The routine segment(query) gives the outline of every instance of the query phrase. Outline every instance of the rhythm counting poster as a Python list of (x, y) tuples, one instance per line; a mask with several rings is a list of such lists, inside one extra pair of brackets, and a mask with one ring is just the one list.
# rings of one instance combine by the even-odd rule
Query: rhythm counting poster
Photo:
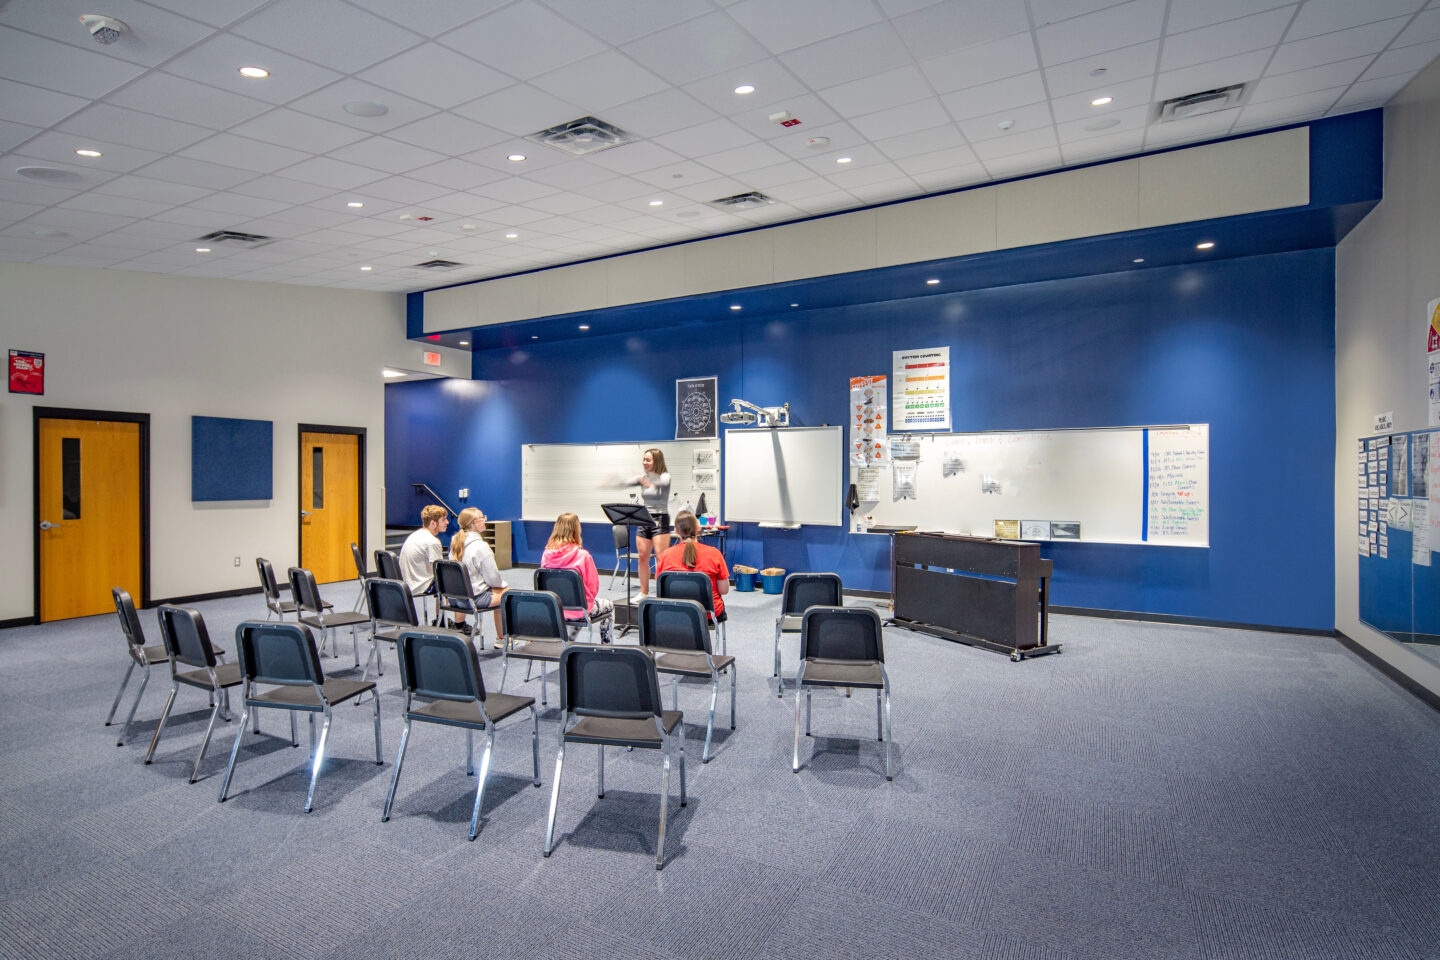
[(949, 430), (951, 426), (949, 346), (925, 349), (893, 352), (894, 396), (894, 413), (892, 417), (892, 432), (903, 432), (927, 430)]

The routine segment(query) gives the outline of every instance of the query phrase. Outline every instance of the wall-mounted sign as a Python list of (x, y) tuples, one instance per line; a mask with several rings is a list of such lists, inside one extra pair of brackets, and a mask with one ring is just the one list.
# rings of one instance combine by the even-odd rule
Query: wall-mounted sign
[(717, 413), (717, 377), (676, 379), (676, 439), (712, 439), (717, 437), (718, 424)]
[(441, 355), (437, 352), (425, 351), (422, 358), (424, 364), (430, 366), (439, 366), (441, 363)]
[(9, 392), (14, 393), (44, 395), (44, 353), (12, 349), (9, 352)]

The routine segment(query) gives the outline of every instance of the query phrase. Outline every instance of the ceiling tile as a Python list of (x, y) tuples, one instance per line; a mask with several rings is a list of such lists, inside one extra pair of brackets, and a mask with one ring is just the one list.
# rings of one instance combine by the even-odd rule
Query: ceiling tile
[[(1152, 41), (1044, 68), (1047, 86), (1052, 96), (1062, 96), (1091, 89), (1097, 81), (1120, 82), (1151, 76), (1155, 73), (1160, 45), (1158, 41)], [(1104, 70), (1102, 77), (1091, 76), (1095, 70)]]
[[(799, 159), (801, 163), (819, 175), (833, 179), (834, 174), (846, 172), (866, 166), (875, 164), (890, 165), (890, 160), (875, 147), (868, 144), (860, 144), (848, 148), (827, 150), (827, 152)], [(851, 163), (839, 164), (838, 160), (849, 156)]]
[(589, 198), (571, 192), (561, 192), (534, 199), (526, 204), (530, 208), (554, 215), (567, 215), (597, 206), (597, 202)]
[(1271, 56), (1271, 50), (1262, 50), (1178, 70), (1161, 73), (1157, 77), (1153, 97), (1156, 102), (1193, 93), (1214, 89), (1232, 84), (1249, 82), (1258, 78)]
[[(4, 172), (0, 172), (0, 201), (12, 201), (37, 204), (44, 206), (60, 202), (78, 194), (78, 190), (55, 187), (7, 176)], [(96, 189), (102, 189), (115, 181), (111, 180)]]
[(497, 171), (456, 158), (451, 158), (429, 165), (410, 170), (409, 175), (414, 178), (448, 187), (452, 190), (467, 190), (478, 185), (500, 179), (504, 175)]
[(821, 89), (908, 65), (912, 62), (911, 54), (889, 22), (881, 22), (790, 51), (781, 56), (780, 60), (792, 73), (814, 89)]
[(1012, 0), (973, 0), (965, 3), (948, 2), (933, 5), (896, 18), (893, 25), (915, 58), (921, 62), (951, 53), (957, 49), (1007, 37), (1029, 30), (1030, 26), (1025, 6)]
[(158, 236), (163, 235), (178, 239), (193, 238), (212, 229), (215, 218), (213, 212), (188, 206), (176, 207), (157, 215), (150, 220), (138, 222), (128, 229), (138, 230), (148, 229)]
[[(130, 28), (125, 36), (105, 49), (105, 55), (148, 66), (156, 66), (212, 33), (212, 27), (135, 0), (106, 0), (103, 8), (106, 15), (120, 19)], [(81, 15), (94, 12), (94, 4), (89, 0), (46, 0), (42, 3), (12, 3), (0, 8), (0, 24), (12, 26), (91, 53), (97, 44), (78, 19)]]
[(141, 169), (139, 173), (144, 176), (165, 181), (213, 189), (225, 189), (255, 178), (255, 172), (215, 163), (210, 163), (178, 156), (169, 156), (161, 159)]
[(556, 192), (554, 187), (537, 183), (518, 177), (510, 177), (502, 180), (477, 186), (469, 191), (483, 197), (508, 203), (521, 203)]
[(47, 128), (87, 105), (89, 100), (5, 79), (0, 79), (0, 118), (15, 122)]
[(270, 173), (306, 159), (308, 155), (300, 151), (244, 137), (221, 133), (191, 146), (180, 152), (180, 156), (216, 163), (220, 163), (259, 173)]
[[(233, 34), (225, 33), (215, 35), (163, 65), (165, 72), (218, 87), (239, 95), (279, 104), (310, 93), (339, 79), (341, 74)], [(262, 80), (247, 79), (239, 74), (238, 68), (249, 65), (270, 70), (270, 76)]]
[(91, 106), (59, 124), (58, 130), (84, 137), (94, 137), (107, 141), (122, 143), (161, 152), (170, 152), (181, 149), (213, 134), (209, 129), (131, 110), (100, 103)]
[(712, 154), (703, 158), (703, 163), (720, 174), (743, 177), (750, 171), (787, 162), (787, 156), (768, 144), (758, 142)]
[(912, 65), (816, 92), (842, 116), (850, 117), (863, 115), (913, 102), (922, 98), (933, 97), (933, 90), (918, 68)]
[(896, 161), (895, 166), (908, 175), (918, 175), (948, 169), (971, 166), (978, 162), (972, 149), (967, 146), (947, 149), (912, 156)]
[(881, 140), (929, 129), (948, 123), (951, 118), (936, 98), (927, 98), (910, 104), (854, 118), (850, 122), (863, 136), (872, 141)]
[(941, 99), (952, 117), (957, 121), (1015, 108), (1047, 99), (1040, 72), (1036, 71), (943, 95)]
[[(1054, 117), (1057, 122), (1087, 118), (1099, 119), (1108, 114), (1139, 105), (1149, 105), (1154, 80), (1148, 78), (1098, 85), (1087, 91), (1066, 96), (1052, 97), (1051, 108)], [(1092, 105), (1092, 100), (1106, 96), (1113, 98), (1111, 103), (1097, 107)]]
[(611, 44), (618, 45), (710, 11), (713, 7), (705, 0), (628, 0), (621, 4), (598, 4), (591, 0), (545, 0), (546, 5), (565, 19)]
[(375, 136), (331, 151), (329, 155), (336, 159), (392, 173), (402, 173), (446, 159), (444, 155), (387, 137)]
[(1361, 77), (1366, 80), (1399, 75), (1411, 76), (1423, 69), (1440, 54), (1440, 39), (1397, 49), (1392, 48), (1375, 59)]
[(1233, 129), (1237, 132), (1247, 129), (1255, 129), (1273, 124), (1282, 118), (1287, 122), (1294, 117), (1314, 118), (1323, 115), (1335, 102), (1344, 91), (1342, 86), (1331, 90), (1314, 92), (1288, 99), (1248, 105), (1242, 109)]
[(271, 109), (271, 104), (254, 98), (236, 94), (159, 71), (152, 71), (107, 97), (106, 102), (117, 106), (126, 107), (217, 130), (224, 129)]
[(1279, 75), (1268, 75), (1258, 83), (1247, 101), (1252, 104), (1297, 96), (1352, 83), (1373, 61), (1368, 56)]
[(882, 15), (870, 0), (789, 0), (782, 4), (761, 0), (742, 0), (726, 9), (728, 14), (773, 52), (781, 53), (821, 41), (882, 21)]
[(1027, 31), (997, 40), (975, 45), (946, 55), (927, 60), (920, 64), (921, 70), (937, 92), (945, 93), (1005, 78), (1037, 69), (1039, 64), (1033, 35)]
[(315, 157), (284, 170), (284, 177), (291, 179), (328, 186), (333, 189), (344, 190), (353, 189), (384, 177), (383, 172), (347, 163), (327, 157)]
[(1363, 80), (1352, 85), (1335, 105), (1343, 110), (1366, 108), (1382, 105), (1386, 103), (1405, 86), (1409, 78), (1402, 76), (1392, 76), (1368, 80)]
[(683, 162), (633, 174), (634, 179), (655, 187), (668, 190), (679, 184), (709, 179), (714, 172), (692, 161)]
[[(743, 116), (763, 117), (809, 94), (806, 86), (782, 66), (779, 61), (769, 58), (744, 65), (686, 85), (684, 89), (698, 101), (717, 113), (738, 119)], [(742, 84), (756, 87), (754, 94), (740, 95), (733, 91)]]
[(509, 0), (425, 0), (421, 4), (411, 0), (349, 0), (354, 4), (428, 37), (437, 37), (503, 5)]
[(126, 175), (107, 182), (96, 189), (98, 193), (145, 200), (172, 205), (187, 203), (213, 192), (205, 188), (173, 183), (141, 176)]
[(1294, 41), (1395, 17), (1409, 16), (1425, 6), (1425, 0), (1367, 0), (1361, 3), (1350, 0), (1308, 0), (1300, 8), (1286, 37), (1286, 41)]
[(621, 50), (644, 67), (675, 84), (683, 84), (765, 58), (768, 52), (723, 13), (716, 12), (666, 28), (626, 45)]
[(519, 79), (528, 79), (605, 50), (605, 44), (595, 37), (562, 19), (533, 0), (520, 1), (488, 15), (440, 38), (443, 43), (465, 55)]
[[(744, 130), (759, 139), (771, 141), (807, 139), (810, 131), (841, 121), (840, 115), (828, 104), (811, 93), (774, 102), (754, 111), (734, 115), (730, 118)], [(801, 125), (786, 127), (769, 119), (772, 114), (784, 111), (801, 121)]]
[[(553, 147), (520, 138), (507, 138), (464, 155), (460, 159), (486, 168), (502, 176), (522, 176), (532, 171), (566, 162), (573, 158), (568, 153)], [(523, 161), (510, 161), (509, 156), (518, 155), (525, 157)]]
[(1113, 138), (1130, 131), (1142, 131), (1150, 119), (1151, 109), (1149, 103), (1110, 112), (1105, 114), (1056, 123), (1057, 134), (1063, 149), (1066, 144), (1082, 140), (1103, 137)]
[(1395, 40), (1395, 46), (1399, 47), (1428, 42), (1435, 40), (1440, 40), (1440, 6), (1435, 6), (1432, 1), (1431, 7), (1420, 13), (1401, 33)]
[[(1394, 18), (1311, 38), (1282, 44), (1274, 53), (1267, 72), (1283, 73), (1331, 62), (1378, 53), (1394, 38), (1408, 21), (1406, 18)], [(1271, 111), (1257, 111), (1256, 116), (1271, 115)]]
[[(439, 112), (437, 107), (406, 97), (387, 89), (353, 78), (346, 78), (288, 104), (287, 108), (344, 124), (372, 133), (381, 133)], [(379, 102), (387, 108), (387, 112), (379, 117), (357, 116), (346, 111), (344, 105), (356, 101)]]
[(619, 204), (639, 198), (654, 199), (664, 199), (660, 192), (650, 185), (628, 177), (618, 177), (611, 180), (578, 188), (576, 192), (601, 202)]
[[(847, 149), (856, 147), (865, 143), (865, 139), (847, 122), (833, 122), (814, 126), (807, 125), (805, 132), (794, 136), (775, 139), (768, 142), (792, 158), (804, 161), (820, 153), (835, 149)], [(830, 142), (818, 144), (814, 141), (822, 138)]]
[(648, 96), (665, 88), (665, 82), (618, 52), (607, 51), (534, 79), (535, 85), (557, 97), (576, 103), (592, 114), (599, 115), (613, 106)]
[(1165, 37), (1160, 63), (1160, 70), (1178, 69), (1263, 48), (1268, 49), (1279, 43), (1292, 17), (1293, 8), (1280, 8), (1266, 12), (1223, 22), (1212, 26)]
[(656, 138), (656, 143), (683, 156), (700, 158), (705, 155), (749, 144), (755, 142), (755, 138), (728, 119), (717, 119)]
[[(1018, 136), (1040, 130), (1049, 130), (1053, 128), (1054, 122), (1049, 104), (1043, 102), (1012, 110), (969, 119), (958, 124), (961, 132), (971, 144)], [(1006, 130), (999, 125), (1002, 121), (1014, 124)]]
[(1039, 28), (1037, 34), (1043, 62), (1048, 65), (1060, 63), (1153, 40), (1159, 37), (1166, 7), (1166, 0), (1132, 0), (1132, 1), (1059, 23)]
[(231, 192), (296, 204), (312, 202), (335, 193), (335, 188), (327, 185), (319, 185), (273, 176), (267, 176), (233, 187)]
[(0, 120), (0, 154), (11, 150), (38, 134), (42, 132), (41, 128)]
[(233, 127), (230, 132), (240, 136), (249, 137), (312, 153), (325, 153), (364, 138), (365, 134), (360, 130), (282, 107)]
[(132, 222), (132, 218), (53, 206), (34, 215), (25, 222), (27, 227), (33, 226), (42, 228), (51, 227), (71, 233), (71, 242), (87, 239), (126, 225)]
[(993, 179), (998, 180), (1030, 174), (1057, 166), (1061, 159), (1058, 147), (1047, 147), (1036, 150), (997, 158), (985, 161), (983, 165)]
[(474, 60), (434, 43), (426, 43), (359, 73), (359, 79), (400, 93), (426, 103), (446, 109), (508, 86), (514, 83), (509, 77)]
[(1172, 4), (1166, 26), (1168, 31), (1178, 33), (1284, 6), (1293, 10), (1296, 5), (1293, 0), (1207, 0), (1203, 3), (1182, 3)]
[[(11, 223), (20, 220), (44, 209), (41, 205), (21, 203), (7, 200), (0, 200), (0, 222)], [(70, 199), (74, 200), (86, 197), (97, 197), (95, 193), (86, 193)], [(96, 212), (124, 212), (101, 209)], [(89, 207), (81, 206), (77, 209), (92, 209)], [(64, 201), (68, 203), (72, 201)]]
[(1023, 133), (988, 140), (972, 145), (976, 155), (993, 172), (994, 168), (990, 162), (999, 158), (1032, 153), (1038, 150), (1059, 146), (1053, 128), (1042, 128)]
[(282, 202), (224, 192), (218, 192), (194, 202), (190, 205), (192, 209), (212, 211), (249, 218), (262, 217), (286, 209), (289, 205)]
[(340, 0), (276, 0), (231, 29), (233, 33), (343, 73), (354, 73), (417, 44), (423, 38)]
[(450, 193), (449, 188), (405, 177), (393, 176), (366, 184), (363, 192), (368, 195), (409, 205), (423, 205), (425, 201)]
[(1073, 18), (1098, 11), (1116, 4), (1120, 0), (1030, 0), (1030, 6), (1037, 26), (1042, 26)]
[(669, 165), (681, 161), (683, 157), (654, 143), (642, 141), (599, 152), (584, 158), (588, 162), (617, 174), (628, 175)]
[(7, 27), (0, 26), (0, 79), (6, 79), (87, 98), (98, 98), (144, 72), (145, 67)]
[(1235, 108), (1176, 121), (1149, 124), (1145, 132), (1145, 141), (1147, 149), (1155, 149), (1181, 143), (1214, 138), (1227, 134), (1239, 116), (1239, 109)]
[[(89, 137), (82, 137), (66, 132), (44, 132), (27, 143), (22, 150), (25, 156), (67, 164), (74, 164), (81, 168), (108, 171), (115, 173), (130, 172), (161, 157), (160, 153)], [(103, 156), (96, 158), (80, 158), (74, 151), (81, 148), (102, 151)]]
[(875, 142), (875, 146), (892, 159), (908, 158), (937, 151), (963, 147), (968, 142), (953, 123), (948, 122), (938, 126), (911, 134), (882, 139)]
[(856, 169), (841, 169), (826, 175), (830, 181), (848, 190), (858, 187), (907, 178), (905, 173), (898, 165), (885, 161)]
[(440, 113), (392, 131), (389, 136), (449, 155), (473, 152), (504, 139), (504, 135), (500, 132), (449, 113)]
[(525, 178), (538, 183), (565, 190), (606, 181), (614, 177), (615, 173), (603, 167), (598, 166), (583, 158), (555, 165), (528, 173)]
[[(308, 206), (296, 206), (272, 214), (269, 219), (277, 220), (282, 222), (315, 227), (329, 227), (348, 223), (354, 219), (345, 213)], [(256, 255), (265, 251), (255, 251)]]
[(575, 105), (528, 84), (515, 84), (455, 107), (452, 112), (513, 136), (523, 136), (582, 117), (586, 112)]

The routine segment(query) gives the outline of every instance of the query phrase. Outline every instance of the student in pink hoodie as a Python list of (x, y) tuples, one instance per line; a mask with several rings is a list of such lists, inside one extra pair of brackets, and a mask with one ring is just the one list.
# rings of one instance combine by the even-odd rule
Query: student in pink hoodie
[[(558, 517), (541, 559), (541, 567), (547, 569), (573, 569), (579, 573), (582, 580), (586, 604), (592, 615), (603, 616), (612, 613), (613, 605), (609, 598), (598, 597), (599, 583), (598, 573), (592, 555), (582, 546), (580, 521), (576, 514), (567, 512)], [(608, 620), (601, 626), (602, 642), (608, 642)]]

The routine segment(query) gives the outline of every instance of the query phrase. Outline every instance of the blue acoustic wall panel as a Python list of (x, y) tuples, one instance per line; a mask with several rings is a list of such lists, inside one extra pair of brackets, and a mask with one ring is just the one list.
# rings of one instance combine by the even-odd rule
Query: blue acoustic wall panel
[[(469, 486), (474, 501), (496, 519), (519, 516), (521, 443), (624, 441), (673, 436), (673, 379), (717, 374), (722, 402), (734, 395), (764, 405), (787, 402), (800, 425), (846, 423), (849, 376), (889, 373), (892, 349), (950, 346), (954, 430), (973, 431), (1205, 422), (1211, 425), (1211, 546), (1206, 549), (1078, 543), (1046, 545), (1055, 562), (1052, 601), (1060, 605), (1320, 630), (1333, 624), (1334, 250), (1322, 248), (822, 309), (783, 312), (475, 353), (473, 383), (413, 383), (387, 387), (387, 484), (391, 490), (423, 478), (440, 490)], [(838, 572), (850, 589), (889, 590), (888, 540), (825, 526), (778, 532), (743, 523), (731, 534), (730, 562)], [(537, 562), (549, 524), (517, 524), (515, 560)], [(586, 541), (602, 567), (612, 554), (606, 529), (586, 530)], [(414, 504), (392, 497), (392, 521), (413, 522)], [(603, 312), (588, 322), (603, 331)]]
[(270, 421), (194, 416), (192, 420), (192, 501), (270, 500), (273, 494), (273, 425)]

